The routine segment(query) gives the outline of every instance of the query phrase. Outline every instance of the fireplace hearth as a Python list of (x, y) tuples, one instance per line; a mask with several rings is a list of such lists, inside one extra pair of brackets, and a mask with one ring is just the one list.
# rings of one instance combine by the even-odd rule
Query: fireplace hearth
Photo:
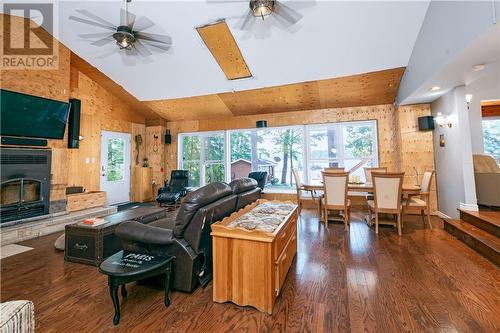
[(51, 150), (0, 148), (0, 154), (1, 179), (0, 188), (0, 208), (1, 214), (0, 227), (8, 222), (49, 214), (50, 192)]

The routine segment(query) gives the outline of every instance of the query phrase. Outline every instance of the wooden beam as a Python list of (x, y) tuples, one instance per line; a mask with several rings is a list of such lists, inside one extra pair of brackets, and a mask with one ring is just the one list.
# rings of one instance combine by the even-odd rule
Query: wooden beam
[(499, 117), (500, 115), (500, 100), (492, 100), (488, 101), (482, 101), (481, 104), (481, 109), (482, 117)]

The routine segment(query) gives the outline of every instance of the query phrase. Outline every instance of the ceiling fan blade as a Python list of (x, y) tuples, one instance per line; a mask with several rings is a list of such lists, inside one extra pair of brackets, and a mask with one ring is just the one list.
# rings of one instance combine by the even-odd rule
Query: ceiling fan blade
[(140, 16), (135, 22), (133, 28), (134, 31), (138, 31), (138, 32), (146, 30), (151, 27), (155, 25), (155, 23), (153, 22), (148, 18), (144, 16)]
[(143, 44), (138, 40), (137, 39), (133, 45), (133, 49), (134, 47), (140, 55), (146, 57), (152, 55), (151, 51), (150, 51), (146, 48), (144, 44)]
[(157, 48), (163, 51), (168, 51), (171, 49), (171, 45), (163, 44), (161, 44), (153, 42), (143, 40), (143, 44), (147, 46)]
[(302, 15), (296, 11), (280, 2), (276, 1), (273, 12), (274, 17), (283, 24), (289, 26), (290, 26), (296, 23), (301, 19), (302, 19), (303, 15)]
[(78, 37), (86, 39), (97, 38), (103, 38), (109, 36), (113, 36), (109, 34), (111, 33), (105, 32), (107, 33), (95, 33), (83, 34), (79, 34)]
[(110, 26), (116, 28), (116, 26), (112, 23), (108, 21), (103, 19), (96, 15), (86, 10), (82, 9), (77, 9), (76, 12), (77, 12), (100, 23), (104, 25)]
[(250, 30), (252, 27), (253, 23), (254, 23), (256, 18), (253, 15), (251, 11), (247, 11), (247, 14), (241, 17), (239, 21), (236, 23), (235, 28), (239, 30)]
[(169, 45), (173, 44), (172, 43), (172, 39), (171, 37), (166, 35), (154, 34), (142, 32), (138, 32), (134, 34), (136, 38), (151, 41)]
[(207, 4), (211, 4), (230, 3), (239, 3), (244, 2), (248, 3), (250, 1), (246, 0), (206, 0)]
[(120, 51), (121, 50), (117, 47), (112, 47), (114, 48), (104, 51), (104, 52), (95, 58), (99, 59), (105, 58), (107, 57)]
[(95, 22), (85, 19), (73, 16), (69, 16), (69, 19), (75, 21), (86, 24), (90, 25), (104, 28), (110, 30), (115, 31), (116, 29), (116, 28), (112, 26), (108, 26), (100, 23)]
[(113, 37), (114, 36), (107, 36), (107, 37), (100, 39), (89, 44), (100, 47), (115, 41)]
[(120, 14), (120, 25), (124, 26), (128, 26), (131, 30), (134, 25), (136, 16), (132, 13), (122, 8), (121, 7)]

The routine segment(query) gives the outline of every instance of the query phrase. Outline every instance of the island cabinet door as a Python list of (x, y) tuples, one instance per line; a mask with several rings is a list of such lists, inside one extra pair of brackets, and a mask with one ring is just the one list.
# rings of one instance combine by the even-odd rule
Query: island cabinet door
[(294, 258), (297, 251), (297, 233), (295, 232), (290, 235), (290, 237), (286, 245), (281, 254), (278, 258), (275, 264), (275, 291), (277, 297), (281, 291), (281, 289), (286, 278), (287, 273), (292, 263)]

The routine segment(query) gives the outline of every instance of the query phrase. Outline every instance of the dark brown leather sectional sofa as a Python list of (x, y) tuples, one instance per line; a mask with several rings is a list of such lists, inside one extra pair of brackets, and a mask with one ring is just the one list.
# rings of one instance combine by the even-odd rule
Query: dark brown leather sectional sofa
[(186, 195), (176, 215), (173, 215), (146, 225), (131, 221), (123, 223), (117, 227), (115, 233), (122, 241), (124, 250), (146, 253), (156, 255), (172, 255), (176, 257), (174, 261), (172, 288), (176, 290), (191, 292), (199, 283), (204, 285), (212, 279), (212, 255), (211, 224), (221, 220), (225, 217), (260, 198), (261, 189), (257, 185), (255, 180), (248, 178), (240, 178), (228, 184), (220, 182), (212, 183)]

